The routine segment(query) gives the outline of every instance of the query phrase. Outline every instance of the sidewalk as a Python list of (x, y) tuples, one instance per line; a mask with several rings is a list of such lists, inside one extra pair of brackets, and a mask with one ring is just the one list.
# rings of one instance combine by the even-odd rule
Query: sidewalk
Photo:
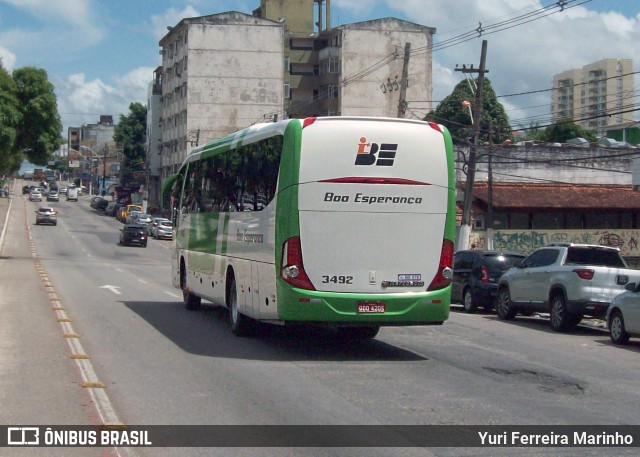
[[(72, 358), (59, 323), (53, 310), (50, 288), (45, 287), (43, 279), (44, 267), (36, 256), (29, 237), (25, 235), (31, 222), (27, 214), (30, 204), (21, 193), (22, 180), (18, 180), (11, 187), (13, 195), (8, 198), (0, 197), (0, 316), (0, 405), (0, 424), (8, 426), (52, 425), (98, 425), (100, 421), (92, 399), (87, 391), (80, 384), (81, 380), (76, 362)], [(82, 457), (87, 456), (113, 456), (113, 448), (83, 448), (21, 447), (4, 447), (0, 452), (2, 456)]]
[(6, 225), (9, 212), (9, 208), (11, 201), (15, 196), (15, 189), (17, 188), (17, 184), (22, 181), (14, 180), (9, 184), (9, 192), (10, 192), (8, 197), (0, 197), (0, 256), (2, 253), (2, 245), (4, 240), (4, 236), (6, 231), (5, 225)]

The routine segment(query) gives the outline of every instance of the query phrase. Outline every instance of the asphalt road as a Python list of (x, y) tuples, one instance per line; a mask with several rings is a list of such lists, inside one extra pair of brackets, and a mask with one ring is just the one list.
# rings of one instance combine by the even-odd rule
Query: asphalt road
[[(237, 338), (231, 334), (225, 309), (209, 305), (197, 313), (184, 310), (180, 291), (171, 287), (170, 242), (150, 239), (147, 248), (117, 246), (119, 221), (92, 211), (87, 200), (58, 203), (59, 222), (57, 227), (33, 225), (35, 204), (19, 196), (14, 201), (1, 261), (0, 305), (6, 317), (0, 325), (0, 396), (15, 399), (0, 414), (3, 423), (90, 423), (96, 420), (93, 408), (106, 412), (109, 420), (138, 425), (164, 424), (353, 425), (449, 424), (460, 425), (539, 425), (640, 424), (637, 372), (640, 342), (634, 339), (629, 347), (613, 347), (605, 331), (582, 326), (573, 334), (553, 333), (543, 318), (520, 318), (507, 324), (491, 314), (466, 315), (456, 310), (442, 327), (383, 328), (376, 339), (361, 341), (339, 340), (328, 330), (293, 330), (263, 325), (255, 337)], [(334, 448), (251, 449), (157, 448), (116, 451), (124, 455), (157, 456), (174, 455), (380, 455), (637, 455), (637, 449), (513, 448), (450, 448)], [(77, 368), (69, 358), (69, 350), (52, 310), (51, 292), (64, 309), (107, 399), (88, 401)], [(63, 392), (43, 396), (43, 385)], [(41, 395), (43, 405), (31, 403)], [(43, 283), (38, 264), (48, 279)], [(37, 357), (25, 363), (25, 356)]]

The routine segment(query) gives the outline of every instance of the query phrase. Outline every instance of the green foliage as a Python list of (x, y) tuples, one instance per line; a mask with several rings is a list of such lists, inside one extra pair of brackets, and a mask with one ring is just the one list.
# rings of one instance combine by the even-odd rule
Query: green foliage
[[(466, 144), (472, 136), (472, 118), (468, 107), (462, 104), (467, 101), (475, 104), (475, 96), (472, 92), (466, 80), (460, 82), (454, 89), (452, 93), (441, 102), (436, 109), (427, 115), (426, 120), (434, 121), (446, 126), (452, 134), (454, 142)], [(498, 143), (510, 138), (511, 132), (511, 127), (503, 106), (498, 101), (489, 79), (485, 77), (483, 91), (482, 120), (479, 139), (481, 143), (489, 141), (489, 126), (491, 126), (492, 136), (491, 141)]]
[(5, 70), (0, 60), (0, 174), (9, 174), (18, 170), (22, 159), (22, 155), (20, 151), (15, 148), (15, 141), (17, 137), (17, 129), (22, 117), (18, 107), (18, 100), (16, 96), (16, 86), (10, 74)]
[(33, 67), (24, 67), (13, 71), (13, 77), (16, 87), (16, 96), (18, 100), (18, 107), (22, 115), (22, 119), (17, 128), (16, 148), (23, 151), (29, 161), (37, 165), (46, 165), (51, 158), (53, 153), (64, 141), (61, 135), (62, 125), (57, 108), (57, 100), (54, 90), (54, 86), (49, 82), (46, 70)]
[(136, 172), (144, 171), (144, 166), (146, 159), (146, 122), (147, 110), (141, 103), (136, 102), (129, 104), (129, 113), (126, 115), (120, 115), (118, 124), (115, 128), (114, 135), (114, 141), (122, 146), (124, 156), (122, 166), (122, 184), (138, 183), (142, 184), (141, 180), (136, 178)]
[(552, 142), (565, 143), (567, 140), (580, 137), (592, 142), (596, 141), (596, 136), (591, 132), (581, 127), (569, 119), (564, 119), (548, 127), (545, 132), (548, 142)]
[(525, 135), (524, 140), (533, 141), (543, 143), (547, 142), (547, 135), (546, 130), (540, 127), (538, 123), (532, 123), (528, 129), (525, 129)]

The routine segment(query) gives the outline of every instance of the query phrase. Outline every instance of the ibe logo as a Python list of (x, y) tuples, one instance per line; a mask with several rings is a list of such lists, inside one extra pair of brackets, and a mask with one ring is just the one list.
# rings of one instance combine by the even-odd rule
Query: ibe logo
[(355, 165), (366, 165), (387, 166), (393, 166), (398, 146), (398, 144), (383, 143), (381, 144), (367, 142), (366, 137), (361, 137), (356, 156)]

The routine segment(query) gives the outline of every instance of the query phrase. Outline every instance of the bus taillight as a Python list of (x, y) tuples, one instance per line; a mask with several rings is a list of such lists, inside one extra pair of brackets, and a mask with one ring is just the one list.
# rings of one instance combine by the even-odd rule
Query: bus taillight
[(451, 283), (453, 272), (452, 268), (453, 262), (454, 243), (451, 240), (445, 239), (443, 241), (439, 265), (437, 273), (427, 290), (430, 291), (445, 288)]
[(315, 117), (308, 117), (310, 118), (305, 118), (303, 122), (303, 129), (311, 125), (315, 122), (317, 118)]
[(429, 126), (435, 130), (439, 131), (438, 132), (442, 133), (442, 129), (441, 129), (440, 125), (434, 122), (428, 122)]
[(289, 284), (295, 287), (310, 290), (315, 290), (315, 288), (309, 279), (304, 269), (303, 261), (302, 257), (300, 237), (292, 237), (285, 241), (282, 251), (281, 270), (281, 277)]

